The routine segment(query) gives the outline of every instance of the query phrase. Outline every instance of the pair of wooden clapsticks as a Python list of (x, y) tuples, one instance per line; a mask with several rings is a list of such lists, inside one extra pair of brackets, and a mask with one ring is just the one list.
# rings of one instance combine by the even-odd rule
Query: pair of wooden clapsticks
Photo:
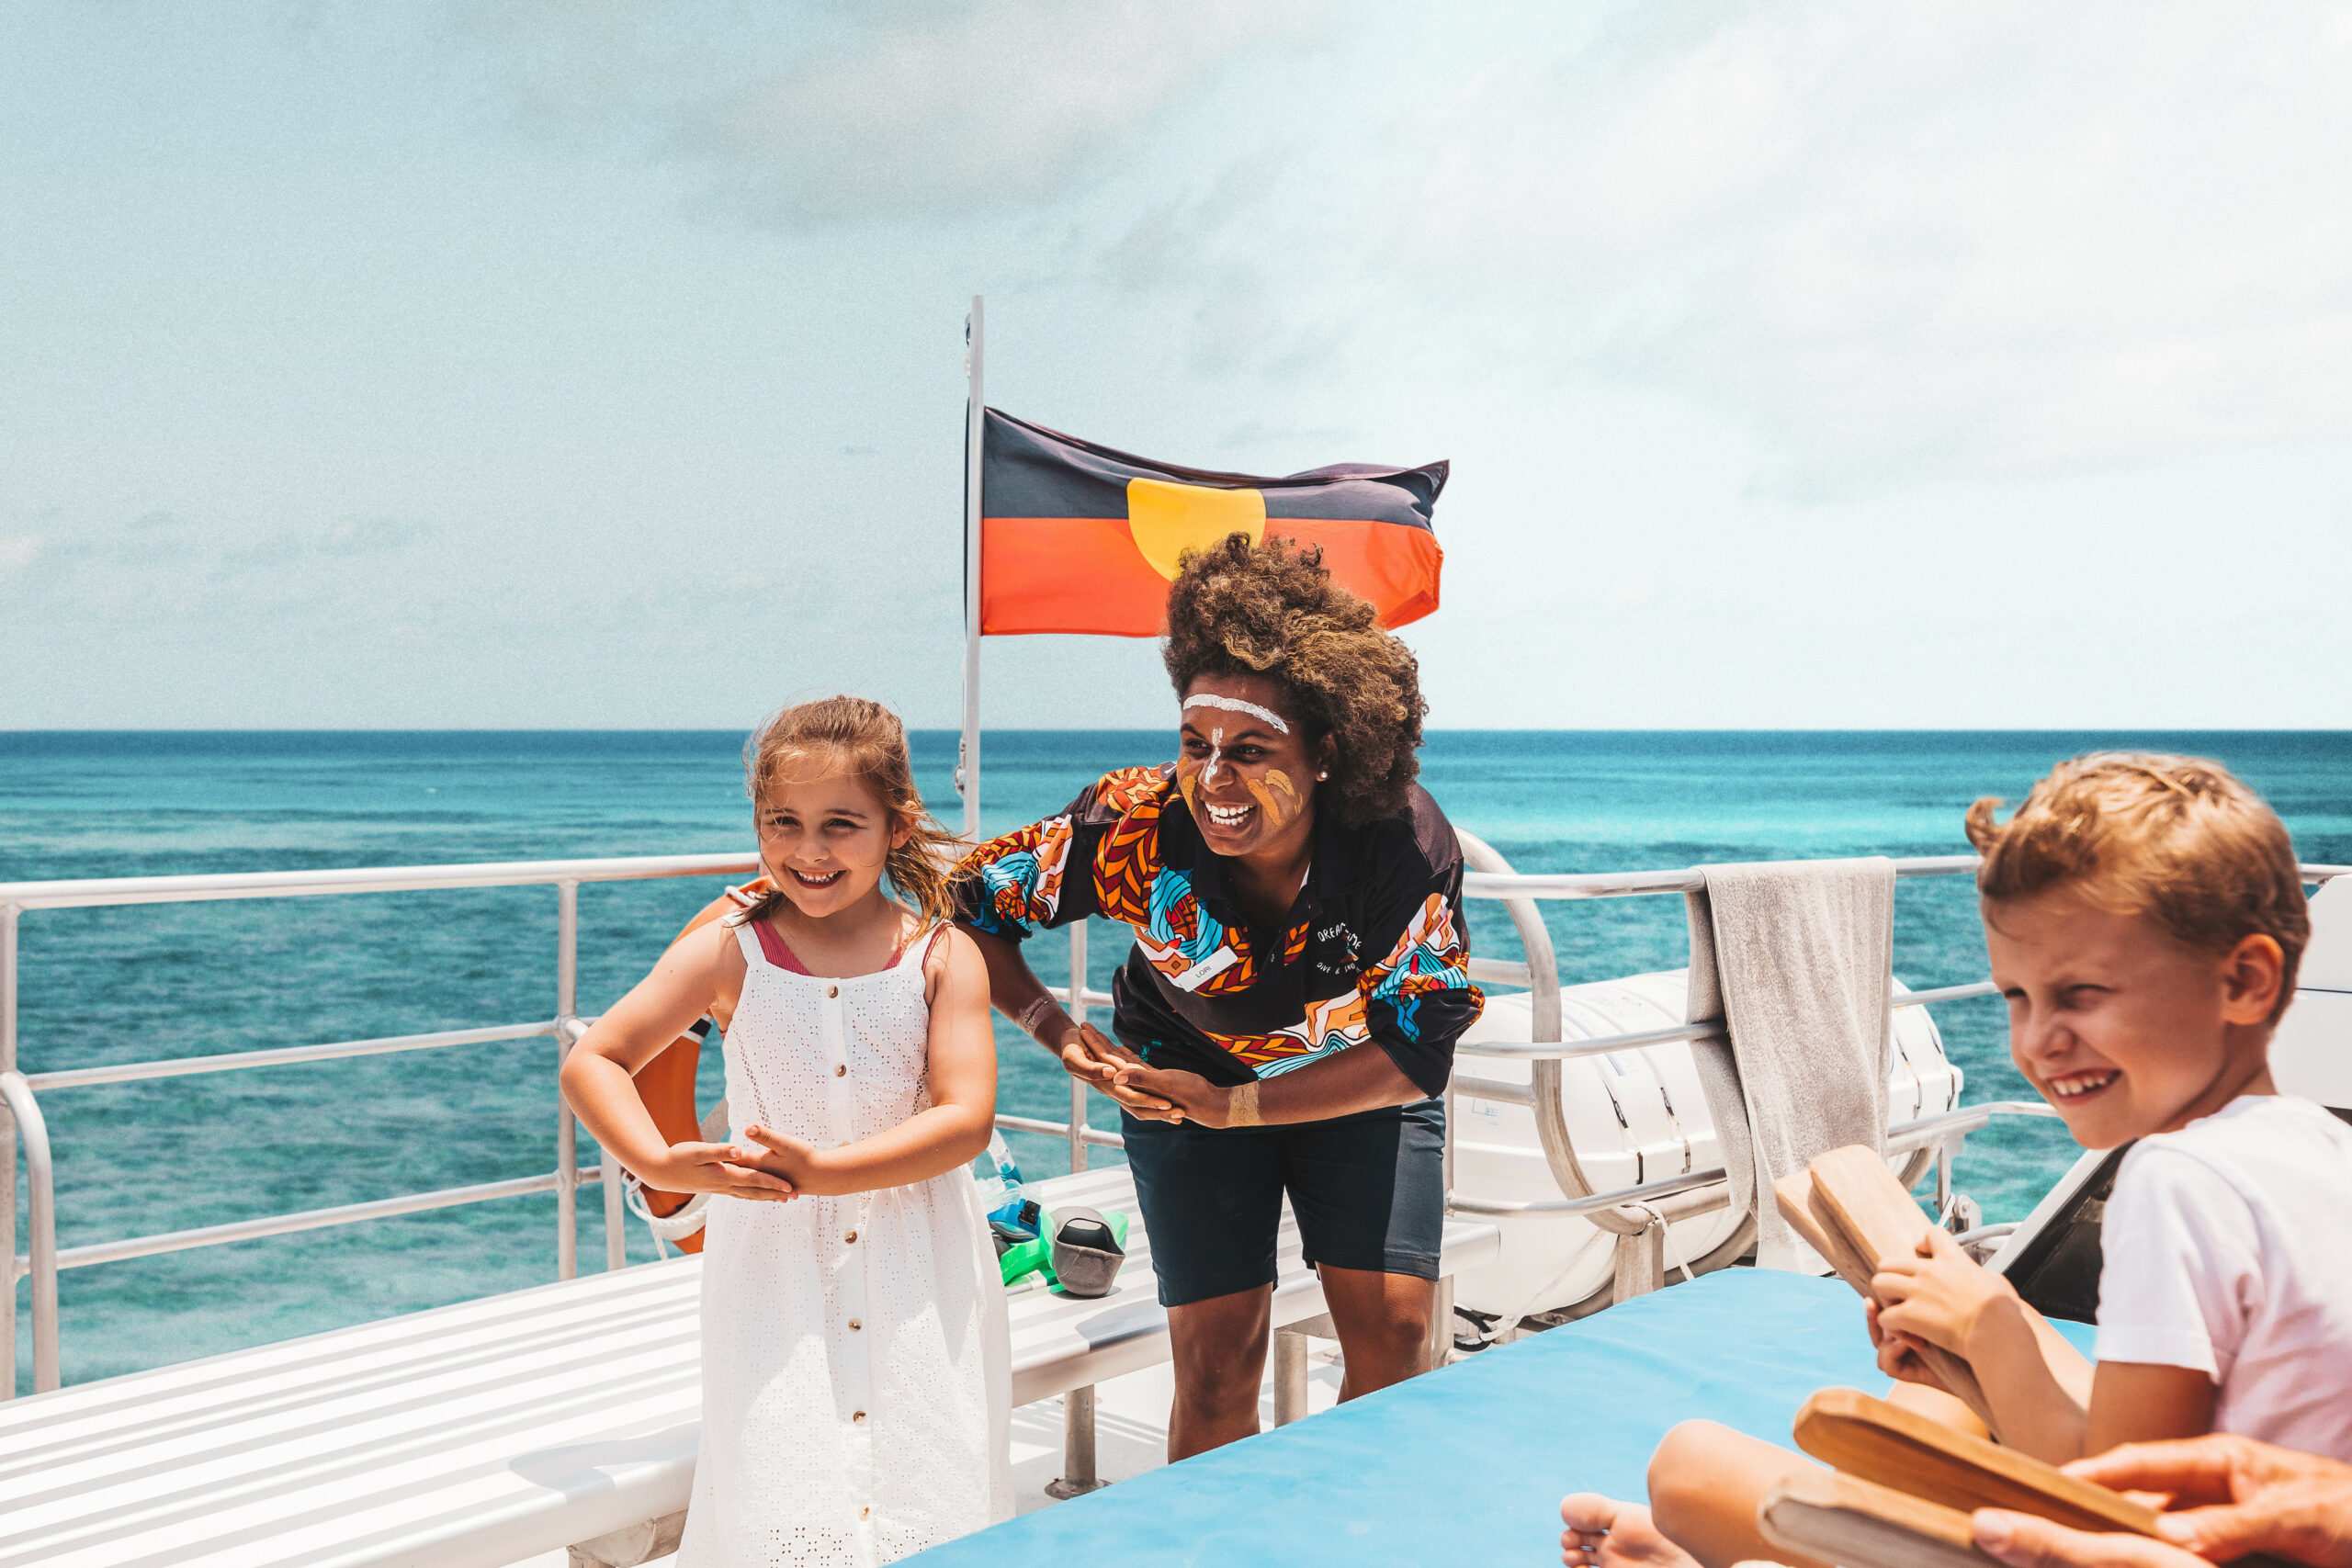
[[(1832, 1467), (1783, 1483), (1763, 1503), (1758, 1521), (1768, 1540), (1797, 1553), (1855, 1567), (1980, 1568), (1993, 1561), (1973, 1548), (1969, 1511), (1982, 1507), (2018, 1509), (2079, 1529), (2154, 1535), (2154, 1512), (2107, 1488), (2075, 1479), (2046, 1462), (1852, 1390), (1832, 1389), (1813, 1395), (1796, 1417), (1797, 1447)], [(1874, 1150), (1856, 1145), (1828, 1152), (1775, 1185), (1775, 1202), (1792, 1228), (1867, 1299), (1871, 1277), (1889, 1262), (1914, 1257), (1932, 1223)], [(1928, 1345), (1920, 1355), (1940, 1381), (1993, 1430), (1997, 1430), (1981, 1385), (1965, 1359)]]
[[(1871, 1278), (1892, 1262), (1917, 1258), (1920, 1242), (1934, 1224), (1875, 1151), (1862, 1145), (1849, 1145), (1819, 1155), (1804, 1170), (1784, 1177), (1773, 1186), (1776, 1205), (1788, 1225), (1865, 1299), (1871, 1299)], [(1997, 1429), (1981, 1386), (1967, 1360), (1936, 1347), (1923, 1345), (1919, 1353), (1930, 1371), (1997, 1436)]]

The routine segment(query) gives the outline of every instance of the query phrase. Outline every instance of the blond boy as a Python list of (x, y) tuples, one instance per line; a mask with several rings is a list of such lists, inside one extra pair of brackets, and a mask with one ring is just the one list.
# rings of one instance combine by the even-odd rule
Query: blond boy
[[(1917, 1261), (1877, 1276), (1867, 1320), (1885, 1371), (1933, 1389), (1917, 1350), (1930, 1342), (1970, 1361), (2006, 1441), (2059, 1463), (2131, 1442), (2226, 1430), (2308, 1451), (2352, 1460), (2352, 1130), (2319, 1105), (2276, 1093), (2267, 1055), (2310, 931), (2306, 903), (2288, 833), (2267, 807), (2217, 763), (2166, 756), (2103, 754), (2062, 763), (2004, 824), (1990, 799), (1970, 808), (1966, 830), (1984, 857), (1977, 877), (1993, 976), (2009, 1007), (2012, 1060), (2088, 1149), (2131, 1144), (2106, 1212), (2096, 1367), (2068, 1349), (2002, 1278), (1972, 1262), (1939, 1231)], [(1584, 1493), (1564, 1502), (1564, 1563), (1724, 1562), (1767, 1555), (1753, 1525), (1756, 1501), (1802, 1459), (1705, 1422), (1669, 1432), (1649, 1470), (1654, 1514)], [(1926, 1395), (1959, 1421), (1965, 1414), (1939, 1392)]]

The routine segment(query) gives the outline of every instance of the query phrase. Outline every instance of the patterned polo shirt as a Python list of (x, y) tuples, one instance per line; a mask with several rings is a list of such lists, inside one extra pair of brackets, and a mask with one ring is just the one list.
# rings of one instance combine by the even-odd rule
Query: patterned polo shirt
[(978, 930), (1014, 940), (1092, 915), (1132, 927), (1136, 943), (1114, 983), (1115, 1036), (1154, 1066), (1185, 1068), (1227, 1087), (1294, 1070), (1369, 1040), (1427, 1095), (1441, 1093), (1450, 1075), (1455, 1041), (1482, 1011), (1483, 994), (1468, 981), (1459, 843), (1435, 802), (1417, 785), (1404, 812), (1353, 829), (1317, 816), (1306, 883), (1282, 923), (1253, 929), (1234, 897), (1224, 859), (1205, 847), (1176, 787), (1173, 763), (1108, 773), (1055, 816), (1007, 833), (973, 851), (957, 868), (957, 917)]

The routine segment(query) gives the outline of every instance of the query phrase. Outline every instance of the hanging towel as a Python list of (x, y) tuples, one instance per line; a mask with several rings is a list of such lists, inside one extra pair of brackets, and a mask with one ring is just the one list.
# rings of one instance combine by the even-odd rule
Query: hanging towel
[(1772, 1201), (1755, 1201), (1774, 1181), (1831, 1148), (1859, 1144), (1883, 1150), (1886, 1129), (1894, 865), (1885, 857), (1703, 866), (1704, 890), (1687, 896), (1691, 954), (1686, 1019), (1726, 1019), (1729, 1038), (1695, 1042), (1691, 1051), (1721, 1143), (1735, 1212), (1752, 1209), (1758, 1219), (1758, 1266), (1823, 1274), (1828, 1267), (1789, 1230)]

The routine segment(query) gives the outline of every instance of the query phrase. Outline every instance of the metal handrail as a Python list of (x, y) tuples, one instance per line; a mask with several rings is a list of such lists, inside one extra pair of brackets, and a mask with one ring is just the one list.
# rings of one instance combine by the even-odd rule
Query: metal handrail
[(37, 1091), (150, 1080), (295, 1064), (347, 1059), (463, 1045), (555, 1037), (558, 1024), (551, 1020), (514, 1024), (291, 1047), (274, 1048), (104, 1066), (27, 1075), (28, 1082)]
[[(6, 1106), (11, 1139), (23, 1138), (28, 1189), (29, 1254), (22, 1268), (32, 1279), (32, 1348), (37, 1388), (46, 1391), (59, 1385), (58, 1251), (56, 1238), (53, 1162), (46, 1123), (37, 1100), (22, 1074), (0, 1070), (0, 1105)], [(12, 1190), (7, 1195), (8, 1252), (6, 1288), (8, 1307), (7, 1375), (0, 1393), (11, 1399), (15, 1394), (14, 1299), (16, 1280), (20, 1276), (13, 1251), (14, 1206)], [(7, 1170), (14, 1177), (14, 1151), (9, 1149)]]
[[(1456, 1044), (1456, 1055), (1498, 1059), (1566, 1061), (1606, 1055), (1621, 1050), (1720, 1038), (1724, 1031), (1724, 1020), (1717, 1018), (1567, 1043), (1551, 1042), (1466, 1042)], [(1897, 994), (1889, 998), (1890, 1009), (1898, 1010), (1940, 1002), (1997, 994), (1997, 987), (1989, 980)]]
[[(1657, 1179), (1632, 1187), (1560, 1200), (1510, 1201), (1449, 1197), (1453, 1212), (1490, 1216), (1516, 1216), (1531, 1214), (1594, 1216), (1613, 1208), (1638, 1206), (1727, 1180), (1727, 1174), (1721, 1166)], [(1956, 1134), (1975, 1131), (2002, 1114), (2054, 1120), (2056, 1111), (2041, 1101), (1991, 1101), (1958, 1108), (1889, 1127), (1886, 1151), (1891, 1154), (1923, 1148)]]
[(124, 878), (99, 878), (0, 883), (0, 903), (23, 909), (114, 907), (135, 904), (314, 896), (389, 891), (437, 890), (737, 874), (759, 870), (756, 855), (734, 853), (685, 856), (615, 857), (566, 860), (270, 872), (239, 872)]
[[(745, 874), (760, 868), (755, 855), (733, 853), (0, 883), (0, 1269), (12, 1286), (0, 1293), (0, 1344), (8, 1348), (0, 1399), (16, 1395), (14, 1279), (31, 1276), (35, 1388), (56, 1388), (59, 1373), (56, 1276), (62, 1269), (551, 1190), (558, 1194), (558, 1277), (576, 1274), (576, 1190), (594, 1182), (604, 1187), (607, 1267), (626, 1261), (620, 1170), (608, 1151), (596, 1172), (578, 1170), (573, 1117), (559, 1093), (557, 1169), (551, 1173), (60, 1249), (56, 1247), (53, 1156), (37, 1092), (549, 1036), (564, 1055), (586, 1025), (577, 1013), (577, 891), (582, 883)], [(551, 885), (558, 892), (557, 1008), (551, 1020), (29, 1074), (17, 1071), (18, 930), (24, 910), (163, 903)], [(1585, 1213), (1606, 1229), (1619, 1226), (1607, 1211), (1724, 1179), (1719, 1170), (1602, 1194), (1584, 1184), (1558, 1111), (1559, 1062), (1629, 1048), (1703, 1038), (1720, 1032), (1720, 1020), (1566, 1043), (1561, 1043), (1555, 957), (1533, 899), (1585, 899), (1700, 891), (1705, 881), (1701, 870), (1521, 874), (1481, 841), (1464, 832), (1464, 896), (1506, 902), (1528, 955), (1522, 963), (1474, 960), (1478, 976), (1535, 987), (1536, 1040), (1460, 1046), (1463, 1055), (1532, 1060), (1536, 1082), (1527, 1088), (1476, 1078), (1456, 1080), (1460, 1091), (1532, 1106), (1565, 1200), (1514, 1206), (1447, 1196), (1458, 1213)], [(1003, 1115), (1001, 1127), (1067, 1136), (1072, 1169), (1083, 1169), (1088, 1146), (1121, 1146), (1123, 1139), (1086, 1125), (1086, 1089), (1073, 1077), (1069, 1122)], [(1085, 922), (1071, 925), (1068, 1007), (1075, 1020), (1113, 998), (1085, 984)], [(27, 1255), (15, 1254), (16, 1145), (24, 1145), (31, 1231)], [(1973, 855), (1897, 860), (1897, 877), (1955, 874), (1973, 868)], [(1907, 993), (1892, 1005), (1914, 1006), (1991, 993), (1989, 981)], [(2039, 1104), (2006, 1102), (1948, 1114), (2048, 1114)], [(2352, 874), (2352, 865), (2304, 864), (2301, 874), (2313, 883)]]

